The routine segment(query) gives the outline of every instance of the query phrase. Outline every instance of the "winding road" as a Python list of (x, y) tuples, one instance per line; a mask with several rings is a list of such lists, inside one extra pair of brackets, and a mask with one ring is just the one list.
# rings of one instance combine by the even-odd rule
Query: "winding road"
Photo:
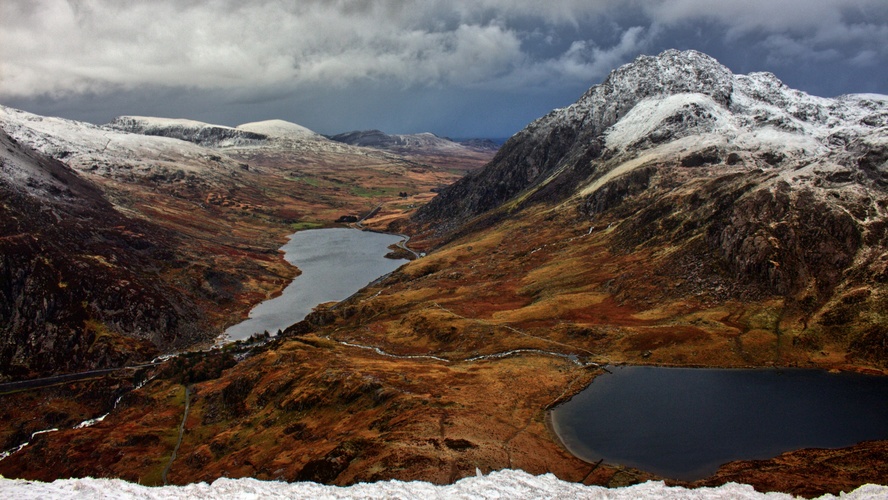
[(0, 394), (6, 394), (24, 390), (37, 389), (59, 384), (95, 378), (115, 372), (127, 370), (136, 370), (161, 364), (164, 361), (151, 361), (153, 362), (143, 364), (112, 368), (100, 369), (74, 373), (65, 374), (42, 378), (0, 383)]

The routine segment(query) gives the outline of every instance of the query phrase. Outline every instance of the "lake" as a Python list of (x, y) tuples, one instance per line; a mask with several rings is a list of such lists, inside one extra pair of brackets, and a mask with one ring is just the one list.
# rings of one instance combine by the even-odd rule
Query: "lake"
[(751, 370), (672, 368), (629, 366), (612, 368), (569, 401), (555, 408), (551, 415), (554, 430), (573, 454), (590, 462), (599, 461), (630, 466), (671, 478), (691, 481), (709, 476), (728, 461), (771, 458), (783, 452), (805, 448), (835, 448), (849, 446), (865, 440), (888, 438), (888, 377), (794, 369), (757, 369)]
[(346, 228), (334, 228), (300, 231), (290, 236), (290, 241), (282, 247), (285, 259), (300, 269), (301, 274), (295, 278), (279, 296), (261, 303), (251, 310), (249, 319), (228, 328), (225, 333), (230, 341), (248, 338), (253, 334), (267, 331), (274, 334), (302, 320), (319, 304), (345, 299), (376, 279), (394, 270), (407, 261), (385, 258), (389, 246), (403, 240), (401, 236), (377, 233)]

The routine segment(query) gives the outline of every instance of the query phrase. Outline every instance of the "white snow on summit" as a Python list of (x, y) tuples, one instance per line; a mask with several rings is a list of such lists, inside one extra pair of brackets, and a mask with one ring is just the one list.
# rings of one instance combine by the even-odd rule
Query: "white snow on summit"
[(216, 125), (188, 119), (178, 119), (136, 116), (120, 116), (111, 121), (105, 128), (144, 135), (168, 137), (185, 141), (207, 147), (220, 148), (258, 145), (268, 140), (268, 136), (221, 125)]
[(277, 119), (255, 122), (238, 125), (236, 129), (266, 135), (273, 138), (296, 139), (323, 139), (323, 136), (307, 128), (297, 124)]
[(215, 125), (195, 120), (180, 118), (170, 118), (143, 116), (136, 116), (124, 115), (116, 118), (111, 122), (128, 122), (139, 125), (146, 128), (161, 128), (174, 127), (191, 128), (195, 129), (199, 128), (210, 127), (234, 130), (234, 128), (221, 125)]
[(788, 87), (771, 73), (734, 74), (709, 56), (692, 51), (667, 51), (656, 57), (643, 56), (611, 73), (604, 82), (591, 88), (574, 105), (554, 111), (533, 123), (518, 135), (532, 135), (538, 142), (565, 128), (581, 131), (576, 144), (590, 144), (598, 135), (604, 138), (605, 157), (612, 158), (610, 164), (613, 170), (594, 180), (579, 193), (589, 195), (609, 180), (652, 161), (677, 161), (691, 153), (711, 149), (748, 156), (772, 155), (775, 169), (788, 171), (814, 164), (823, 171), (838, 169), (849, 152), (847, 146), (855, 144), (885, 144), (888, 139), (888, 96), (871, 94), (847, 95), (836, 98), (816, 97)]
[[(551, 474), (536, 476), (517, 470), (502, 470), (485, 476), (469, 477), (450, 485), (435, 485), (424, 482), (387, 481), (372, 483), (362, 483), (347, 487), (330, 486), (313, 483), (289, 483), (248, 479), (219, 479), (210, 484), (200, 483), (183, 486), (148, 487), (116, 479), (68, 479), (45, 483), (21, 480), (0, 479), (0, 493), (7, 497), (23, 500), (40, 499), (94, 499), (98, 498), (131, 499), (170, 499), (189, 498), (206, 500), (217, 499), (380, 499), (384, 498), (463, 499), (514, 499), (565, 498), (615, 500), (678, 499), (710, 500), (721, 499), (770, 499), (779, 500), (796, 498), (784, 493), (759, 493), (752, 486), (733, 483), (714, 488), (687, 489), (679, 487), (669, 487), (661, 482), (649, 482), (627, 487), (612, 489), (562, 481)], [(840, 497), (845, 500), (862, 500), (888, 497), (888, 486), (865, 485)], [(838, 498), (832, 495), (823, 495), (824, 500)]]
[(177, 139), (126, 132), (108, 127), (100, 127), (89, 123), (53, 117), (45, 117), (0, 105), (0, 127), (16, 140), (46, 155), (60, 160), (76, 170), (112, 176), (149, 175), (161, 169), (201, 172), (209, 170), (234, 171), (239, 169), (237, 162), (218, 154), (216, 150), (207, 148)]

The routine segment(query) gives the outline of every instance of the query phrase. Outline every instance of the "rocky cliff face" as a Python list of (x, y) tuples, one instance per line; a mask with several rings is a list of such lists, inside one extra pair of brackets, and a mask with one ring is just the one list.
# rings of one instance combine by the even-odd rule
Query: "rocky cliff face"
[(200, 329), (205, 319), (191, 300), (163, 284), (156, 276), (175, 258), (168, 233), (144, 221), (127, 218), (116, 211), (98, 188), (59, 162), (21, 145), (0, 129), (0, 194), (0, 362), (0, 380), (111, 366), (149, 359), (161, 349), (187, 345), (200, 338)]
[(508, 141), (490, 164), (445, 190), (414, 217), (416, 225), (440, 233), (481, 226), (536, 205), (577, 207), (580, 224), (607, 225), (611, 251), (632, 255), (655, 248), (670, 256), (655, 264), (657, 272), (673, 274), (678, 295), (699, 266), (710, 270), (699, 286), (719, 291), (721, 300), (781, 296), (805, 326), (815, 326), (825, 335), (845, 339), (865, 357), (887, 359), (885, 319), (880, 313), (888, 304), (888, 96), (852, 95), (830, 99), (815, 97), (787, 87), (772, 74), (735, 75), (709, 56), (695, 52), (667, 51), (655, 57), (643, 56), (611, 73), (603, 83), (593, 87), (574, 104), (538, 119)]

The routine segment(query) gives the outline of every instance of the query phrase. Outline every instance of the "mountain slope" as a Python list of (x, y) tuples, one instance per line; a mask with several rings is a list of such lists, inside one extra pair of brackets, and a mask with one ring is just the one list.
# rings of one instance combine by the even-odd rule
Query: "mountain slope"
[[(625, 298), (670, 301), (703, 297), (722, 304), (730, 300), (781, 301), (779, 327), (793, 343), (814, 350), (836, 343), (841, 351), (879, 363), (888, 362), (884, 311), (888, 305), (888, 96), (854, 95), (831, 99), (815, 97), (788, 88), (770, 74), (735, 75), (708, 56), (694, 52), (667, 51), (656, 57), (643, 57), (614, 71), (603, 83), (591, 88), (577, 103), (541, 118), (510, 139), (488, 166), (465, 177), (422, 208), (414, 218), (415, 224), (439, 233), (467, 234), (508, 218), (531, 218), (530, 211), (548, 207), (576, 214), (576, 224), (595, 232), (607, 227), (602, 243), (614, 254), (635, 255), (639, 260), (612, 277), (638, 281), (636, 288), (624, 287)], [(662, 287), (657, 292), (647, 288), (653, 281)]]
[(355, 131), (334, 135), (329, 138), (335, 141), (358, 146), (394, 150), (398, 149), (416, 152), (423, 151), (431, 152), (444, 149), (455, 150), (461, 150), (464, 146), (448, 139), (439, 137), (431, 133), (409, 134), (386, 134), (378, 130), (368, 130), (366, 131)]
[[(520, 193), (526, 197), (553, 183), (564, 188), (549, 188), (536, 196), (559, 201), (585, 188), (581, 194), (586, 197), (608, 180), (645, 163), (642, 153), (673, 161), (714, 146), (722, 150), (722, 155), (749, 153), (749, 159), (773, 169), (785, 170), (794, 166), (782, 160), (801, 162), (836, 160), (843, 149), (865, 149), (866, 140), (883, 141), (886, 118), (885, 96), (846, 96), (836, 99), (816, 98), (786, 87), (771, 74), (735, 75), (706, 55), (695, 52), (667, 51), (656, 57), (644, 56), (614, 71), (602, 84), (592, 87), (576, 103), (542, 117), (511, 138), (488, 167), (469, 176), (446, 191), (417, 216), (420, 221), (456, 219), (477, 215), (505, 203)], [(869, 169), (871, 182), (883, 187), (888, 180), (883, 171)]]
[(115, 366), (148, 359), (164, 348), (189, 345), (202, 337), (198, 330), (206, 326), (206, 319), (192, 300), (156, 279), (172, 255), (173, 236), (152, 224), (121, 215), (105, 199), (100, 188), (85, 180), (64, 165), (21, 145), (0, 129), (0, 215), (0, 342), (0, 379)]

